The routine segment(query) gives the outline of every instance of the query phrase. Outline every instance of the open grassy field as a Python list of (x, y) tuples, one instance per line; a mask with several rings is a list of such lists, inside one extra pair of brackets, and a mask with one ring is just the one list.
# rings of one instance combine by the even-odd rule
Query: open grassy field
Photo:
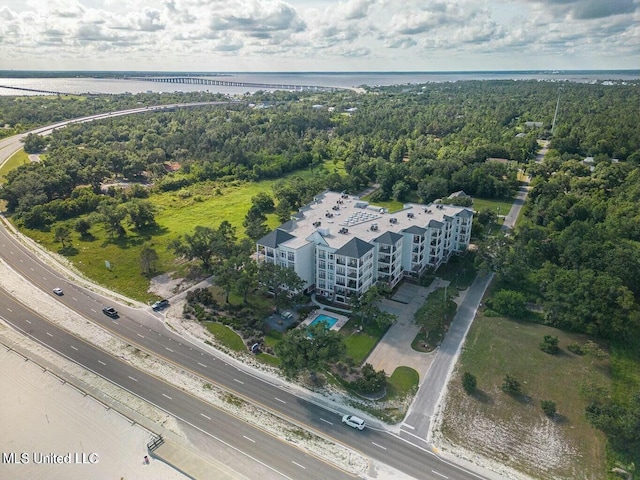
[[(457, 375), (451, 381), (441, 430), (445, 437), (454, 444), (478, 452), (537, 478), (596, 479), (605, 478), (606, 442), (604, 435), (592, 428), (585, 418), (586, 399), (581, 395), (581, 389), (590, 384), (610, 388), (610, 368), (607, 360), (597, 361), (590, 357), (575, 355), (565, 348), (571, 343), (584, 343), (588, 337), (564, 332), (542, 325), (501, 318), (478, 316), (472, 326), (456, 369)], [(500, 388), (506, 374), (512, 375), (521, 382), (523, 395), (515, 397), (505, 394)], [(460, 379), (462, 373), (468, 371), (477, 377), (478, 392), (471, 397), (462, 390)], [(561, 352), (555, 355), (542, 352), (539, 347), (544, 335), (558, 336)], [(545, 416), (540, 407), (540, 400), (553, 400), (557, 406), (558, 417), (553, 420)]]
[(4, 182), (6, 174), (10, 171), (16, 168), (21, 165), (25, 164), (29, 162), (28, 154), (23, 150), (25, 149), (21, 149), (10, 157), (0, 168), (0, 183)]
[[(177, 192), (154, 193), (149, 199), (157, 208), (156, 220), (159, 228), (143, 234), (127, 229), (126, 239), (109, 240), (101, 224), (91, 227), (91, 238), (81, 238), (78, 233), (72, 232), (73, 247), (63, 252), (80, 272), (89, 278), (113, 290), (140, 301), (151, 302), (157, 298), (147, 292), (149, 280), (141, 275), (139, 256), (144, 243), (149, 244), (158, 254), (157, 273), (174, 271), (181, 266), (175, 262), (175, 256), (166, 246), (177, 237), (193, 231), (196, 226), (218, 227), (222, 221), (227, 220), (234, 226), (238, 237), (242, 239), (245, 235), (242, 223), (251, 203), (251, 198), (259, 192), (266, 192), (271, 194), (275, 179), (252, 183), (232, 182), (225, 184), (218, 182), (207, 182), (191, 186)], [(61, 253), (59, 243), (54, 242), (54, 233), (57, 226), (66, 222), (57, 222), (52, 225), (49, 231), (22, 230), (50, 251)], [(279, 223), (275, 215), (270, 214), (267, 221), (269, 228), (276, 228)], [(311, 170), (305, 170), (294, 174), (303, 177), (309, 177), (318, 173)], [(111, 263), (111, 271), (105, 267), (105, 259)]]
[[(485, 199), (474, 197), (473, 200), (472, 208), (477, 212), (488, 209), (494, 212), (499, 216), (503, 216), (508, 214), (510, 210), (513, 203), (513, 199)], [(502, 219), (498, 223), (502, 224)]]

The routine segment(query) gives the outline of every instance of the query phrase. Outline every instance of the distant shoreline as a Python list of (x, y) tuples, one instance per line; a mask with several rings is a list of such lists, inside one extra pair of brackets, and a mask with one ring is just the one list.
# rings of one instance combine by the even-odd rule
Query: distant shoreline
[(391, 76), (434, 75), (462, 75), (466, 76), (483, 75), (547, 75), (552, 76), (573, 75), (594, 75), (613, 74), (640, 77), (640, 69), (612, 69), (590, 70), (570, 70), (546, 69), (544, 70), (502, 70), (438, 71), (239, 71), (217, 72), (193, 71), (114, 71), (70, 70), (0, 70), (0, 78), (124, 78), (132, 76), (208, 76), (263, 75), (271, 76), (278, 75), (289, 75), (294, 76), (303, 75), (326, 76), (368, 76), (372, 75)]

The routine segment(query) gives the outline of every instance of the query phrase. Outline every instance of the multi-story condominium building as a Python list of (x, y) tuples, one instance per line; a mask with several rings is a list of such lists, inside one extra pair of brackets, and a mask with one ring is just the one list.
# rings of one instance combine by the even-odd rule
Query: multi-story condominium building
[(454, 253), (460, 254), (468, 248), (471, 234), (473, 211), (469, 208), (440, 204), (405, 204), (402, 210), (389, 214), (387, 210), (345, 194), (327, 191), (316, 196), (313, 202), (301, 208), (290, 220), (257, 241), (257, 261), (269, 261), (295, 270), (305, 284), (305, 291), (312, 291), (333, 301), (346, 304), (354, 295), (359, 296), (379, 281), (384, 282), (392, 288), (405, 276), (422, 274), (429, 267), (436, 269)]

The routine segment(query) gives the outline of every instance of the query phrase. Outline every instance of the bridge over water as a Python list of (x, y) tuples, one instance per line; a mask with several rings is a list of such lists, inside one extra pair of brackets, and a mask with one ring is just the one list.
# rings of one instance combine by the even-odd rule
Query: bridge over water
[(347, 88), (341, 87), (335, 87), (273, 83), (243, 82), (245, 81), (228, 80), (186, 76), (182, 77), (127, 77), (127, 79), (174, 84), (185, 84), (206, 85), (219, 86), (242, 87), (265, 89), (300, 91), (327, 91), (332, 92), (338, 90), (344, 90)]

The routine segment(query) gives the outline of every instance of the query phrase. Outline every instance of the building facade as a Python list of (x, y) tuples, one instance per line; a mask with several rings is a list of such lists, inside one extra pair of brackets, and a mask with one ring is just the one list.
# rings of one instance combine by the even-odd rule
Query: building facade
[(268, 261), (294, 270), (305, 283), (305, 290), (346, 305), (352, 297), (360, 295), (377, 282), (383, 282), (392, 288), (405, 276), (422, 274), (427, 268), (437, 268), (448, 261), (451, 255), (465, 252), (470, 242), (473, 212), (470, 208), (439, 204), (405, 204), (402, 210), (389, 214), (386, 209), (375, 206), (350, 195), (327, 191), (317, 195), (312, 203), (303, 207), (290, 220), (258, 241), (256, 245), (257, 261)]

